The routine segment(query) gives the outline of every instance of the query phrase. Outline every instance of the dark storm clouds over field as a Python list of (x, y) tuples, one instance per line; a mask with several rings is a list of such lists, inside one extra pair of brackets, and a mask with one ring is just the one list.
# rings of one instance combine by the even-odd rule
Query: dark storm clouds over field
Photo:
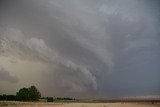
[(33, 84), (37, 86), (44, 96), (67, 96), (83, 98), (101, 98), (114, 97), (135, 96), (156, 95), (160, 95), (160, 10), (159, 8), (160, 4), (159, 0), (1, 0), (0, 3), (0, 81), (0, 93), (6, 93), (13, 94), (21, 87), (28, 86)]

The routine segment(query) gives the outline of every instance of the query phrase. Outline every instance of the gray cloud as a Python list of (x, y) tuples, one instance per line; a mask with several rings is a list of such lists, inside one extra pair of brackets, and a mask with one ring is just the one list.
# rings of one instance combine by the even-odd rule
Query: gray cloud
[[(93, 74), (88, 71), (84, 68), (77, 68), (70, 66), (66, 66), (63, 64), (59, 63), (59, 64), (54, 65), (50, 72), (42, 74), (47, 78), (44, 80), (43, 81), (46, 88), (46, 90), (49, 90), (44, 94), (49, 94), (49, 92), (51, 96), (59, 96), (64, 97), (62, 96), (68, 97), (66, 96), (75, 97), (79, 97), (77, 96), (83, 97), (87, 96), (93, 92), (97, 87), (96, 79), (93, 75)], [(54, 94), (53, 92), (54, 90)], [(63, 95), (62, 93), (63, 91)]]
[(0, 68), (0, 80), (3, 81), (7, 81), (13, 83), (17, 83), (18, 82), (18, 78), (15, 76), (10, 75), (10, 73), (1, 67)]
[[(1, 38), (1, 55), (8, 56), (12, 56), (22, 59), (20, 60), (38, 61), (42, 61), (43, 63), (47, 63), (48, 66), (53, 69), (52, 70), (47, 77), (44, 77), (46, 82), (48, 82), (48, 77), (50, 75), (52, 75), (52, 76), (51, 81), (55, 81), (56, 82), (52, 85), (55, 86), (57, 90), (63, 90), (60, 88), (64, 88), (64, 85), (63, 81), (67, 81), (65, 85), (66, 86), (70, 87), (69, 92), (73, 91), (77, 91), (78, 87), (80, 87), (83, 89), (78, 89), (82, 92), (88, 89), (90, 85), (94, 90), (97, 89), (97, 85), (95, 76), (85, 67), (79, 64), (73, 63), (72, 60), (69, 59), (59, 55), (52, 49), (48, 47), (44, 41), (44, 40), (33, 37), (32, 38), (26, 37), (25, 36), (21, 31), (16, 29), (10, 28), (3, 32), (4, 35)], [(62, 74), (64, 77), (64, 79), (65, 80), (61, 81), (59, 79), (59, 82), (55, 80), (61, 77)], [(62, 87), (58, 87), (58, 84), (62, 84)], [(70, 75), (70, 70), (72, 73), (71, 77)], [(71, 78), (73, 75), (73, 73), (75, 77), (73, 78)], [(10, 37), (11, 34), (16, 36), (14, 36)], [(52, 74), (58, 74), (55, 76)], [(52, 91), (55, 88), (51, 88)], [(78, 79), (76, 80), (74, 82), (74, 79)], [(54, 68), (52, 67), (53, 65), (54, 67)], [(79, 83), (76, 82), (79, 81)], [(76, 87), (77, 85), (77, 89)]]
[[(159, 61), (159, 39), (159, 29), (159, 10), (158, 6), (159, 2), (157, 1), (149, 2), (151, 1), (125, 0), (121, 1), (117, 0), (112, 1), (110, 0), (85, 0), (87, 1), (79, 0), (70, 1), (54, 0), (31, 0), (30, 2), (22, 0), (18, 0), (14, 1), (4, 1), (0, 11), (3, 15), (0, 19), (0, 55), (9, 57), (13, 56), (18, 59), (45, 63), (44, 64), (48, 67), (42, 74), (41, 89), (48, 90), (48, 95), (53, 95), (62, 96), (61, 92), (65, 89), (66, 96), (83, 95), (99, 97), (119, 97), (124, 95), (153, 94), (160, 94), (158, 85), (160, 81), (158, 77), (160, 69), (158, 65)], [(49, 90), (44, 87), (50, 87)], [(147, 87), (147, 90), (146, 90), (142, 87)], [(53, 89), (56, 93), (52, 93)], [(64, 79), (59, 80), (60, 78)]]

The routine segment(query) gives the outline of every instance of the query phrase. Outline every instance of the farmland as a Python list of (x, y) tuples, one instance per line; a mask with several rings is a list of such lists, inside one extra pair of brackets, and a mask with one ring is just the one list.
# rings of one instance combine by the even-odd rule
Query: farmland
[(152, 103), (146, 102), (139, 102), (129, 103), (131, 102), (124, 103), (120, 102), (112, 103), (99, 103), (101, 102), (97, 103), (75, 103), (77, 102), (73, 103), (65, 103), (61, 102), (57, 103), (39, 102), (26, 102), (10, 101), (0, 101), (0, 107), (159, 107), (160, 105), (160, 103), (150, 104)]

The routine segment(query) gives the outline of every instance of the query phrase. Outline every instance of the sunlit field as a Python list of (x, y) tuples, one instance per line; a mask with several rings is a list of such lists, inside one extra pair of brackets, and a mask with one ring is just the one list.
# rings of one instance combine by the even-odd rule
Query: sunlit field
[(47, 103), (43, 102), (21, 102), (5, 101), (1, 101), (0, 103), (0, 107), (160, 107), (160, 104), (158, 103), (153, 104), (147, 103), (49, 103), (45, 102)]

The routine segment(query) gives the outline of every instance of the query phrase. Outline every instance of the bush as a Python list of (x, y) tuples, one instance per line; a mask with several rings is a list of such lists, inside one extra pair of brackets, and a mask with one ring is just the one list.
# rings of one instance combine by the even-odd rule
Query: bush
[(47, 102), (53, 102), (54, 101), (53, 97), (48, 97), (47, 100)]
[(13, 101), (17, 100), (16, 96), (14, 95), (7, 95), (3, 94), (5, 95), (0, 95), (0, 100), (6, 100)]

